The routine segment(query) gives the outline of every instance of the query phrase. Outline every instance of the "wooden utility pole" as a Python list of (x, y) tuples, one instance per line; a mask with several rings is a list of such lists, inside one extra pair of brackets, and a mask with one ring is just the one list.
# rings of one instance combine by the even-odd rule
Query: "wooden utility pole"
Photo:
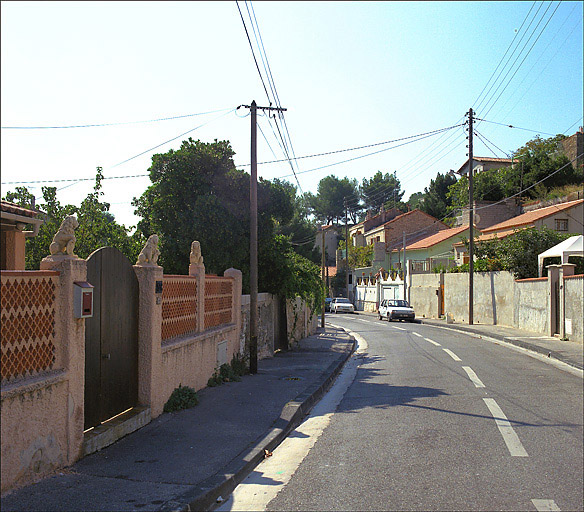
[(470, 107), (468, 114), (469, 132), (469, 143), (468, 147), (469, 165), (469, 244), (469, 304), (468, 308), (469, 314), (469, 325), (473, 325), (473, 301), (474, 297), (473, 286), (474, 260), (474, 205), (473, 182), (473, 169), (474, 165), (473, 158), (473, 111)]
[(348, 226), (348, 208), (347, 199), (345, 196), (344, 200), (345, 206), (345, 228), (346, 250), (346, 255), (345, 253), (346, 259), (346, 296), (349, 300), (349, 249)]
[(403, 233), (403, 267), (402, 271), (403, 281), (403, 300), (407, 300), (406, 291), (406, 234), (404, 230)]
[[(323, 225), (321, 226), (322, 232), (322, 276), (323, 286), (326, 291), (325, 272), (325, 226)], [(323, 296), (322, 304), (321, 323), (321, 327), (324, 328), (325, 326), (325, 302), (326, 292)]]
[(284, 111), (288, 110), (284, 108), (268, 107), (258, 107), (254, 99), (250, 105), (243, 105), (243, 107), (250, 109), (251, 117), (251, 165), (250, 188), (250, 355), (250, 374), (257, 374), (258, 322), (257, 300), (258, 286), (257, 234), (257, 109), (265, 110)]

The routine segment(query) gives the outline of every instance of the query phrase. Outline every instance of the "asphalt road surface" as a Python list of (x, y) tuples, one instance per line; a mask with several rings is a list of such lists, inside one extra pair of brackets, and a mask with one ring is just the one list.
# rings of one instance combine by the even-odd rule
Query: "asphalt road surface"
[(327, 321), (353, 332), (360, 346), (328, 393), (302, 425), (251, 473), (219, 510), (441, 510), (583, 510), (583, 373), (484, 339), (423, 324), (381, 321), (365, 315), (327, 315)]

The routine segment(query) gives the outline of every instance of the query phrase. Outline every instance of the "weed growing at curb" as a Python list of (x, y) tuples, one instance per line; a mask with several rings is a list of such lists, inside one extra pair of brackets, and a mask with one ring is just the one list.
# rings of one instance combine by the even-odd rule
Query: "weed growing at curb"
[(163, 411), (166, 412), (172, 412), (193, 407), (198, 404), (199, 400), (197, 394), (193, 388), (179, 384), (179, 387), (174, 389), (170, 397), (164, 406)]

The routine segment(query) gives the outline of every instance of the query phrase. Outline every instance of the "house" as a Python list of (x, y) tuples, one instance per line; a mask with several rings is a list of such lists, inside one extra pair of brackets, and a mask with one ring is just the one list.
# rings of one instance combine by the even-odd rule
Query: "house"
[(344, 227), (336, 225), (323, 225), (318, 228), (315, 238), (314, 247), (322, 251), (322, 234), (324, 229), (325, 240), (324, 244), (325, 248), (326, 265), (335, 265), (336, 253), (338, 245), (338, 241), (341, 235), (340, 234)]
[[(469, 226), (466, 225), (440, 231), (406, 246), (406, 260), (411, 262), (413, 273), (431, 272), (436, 266), (441, 266), (448, 267), (454, 264), (454, 251), (453, 244), (469, 237)], [(397, 259), (399, 249), (395, 249), (392, 251)]]
[[(498, 169), (502, 167), (511, 167), (518, 161), (517, 159), (507, 158), (481, 157), (473, 157), (473, 168), (474, 174), (493, 169)], [(469, 162), (468, 158), (465, 163), (455, 172), (460, 175), (468, 175)]]
[[(25, 244), (26, 238), (36, 236), (43, 221), (42, 219), (37, 219), (38, 212), (30, 209), (24, 208), (12, 203), (2, 200), (0, 206), (1, 223), (0, 240), (0, 268), (3, 270), (25, 270)], [(26, 226), (32, 224), (33, 228), (32, 231), (25, 231)]]
[[(479, 241), (491, 240), (495, 238), (501, 239), (513, 234), (518, 230), (533, 227), (540, 228), (544, 226), (555, 231), (576, 234), (584, 234), (584, 227), (583, 223), (584, 215), (584, 199), (578, 199), (541, 208), (527, 212), (484, 229), (482, 229), (482, 234), (476, 239)], [(464, 244), (460, 243), (455, 243), (455, 257), (458, 262), (468, 262), (468, 257)]]
[(373, 217), (369, 211), (364, 221), (356, 224), (349, 228), (349, 237), (355, 247), (362, 247), (366, 245), (365, 234), (375, 228), (395, 218), (403, 213), (399, 209), (393, 208), (387, 210), (382, 206), (378, 214)]

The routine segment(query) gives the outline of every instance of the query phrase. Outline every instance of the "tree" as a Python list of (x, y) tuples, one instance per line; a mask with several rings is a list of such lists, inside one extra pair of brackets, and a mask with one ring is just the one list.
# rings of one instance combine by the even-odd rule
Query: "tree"
[(505, 238), (486, 241), (476, 243), (475, 251), (476, 257), (487, 261), (490, 266), (489, 270), (498, 268), (512, 272), (517, 279), (538, 277), (538, 255), (573, 235), (559, 233), (544, 226), (540, 228), (528, 228), (519, 230)]
[(379, 171), (370, 179), (363, 178), (361, 188), (361, 196), (364, 202), (366, 209), (370, 209), (377, 211), (384, 205), (390, 205), (393, 207), (397, 207), (405, 191), (401, 191), (401, 185), (395, 174), (391, 174), (387, 173), (383, 174)]
[[(207, 272), (219, 274), (231, 266), (242, 270), (244, 290), (249, 290), (249, 249), (250, 229), (249, 174), (236, 169), (232, 159), (234, 153), (228, 141), (203, 142), (190, 139), (182, 142), (180, 149), (153, 156), (149, 171), (152, 183), (139, 199), (133, 199), (137, 214), (143, 217), (137, 226), (145, 237), (155, 233), (160, 236), (161, 255), (159, 260), (166, 273), (184, 274), (188, 268), (190, 246), (193, 239), (200, 242)], [(258, 186), (258, 286), (260, 290), (292, 298), (286, 295), (294, 290), (301, 296), (305, 293), (304, 285), (311, 287), (310, 277), (299, 287), (297, 281), (303, 273), (299, 268), (309, 267), (309, 261), (294, 251), (290, 239), (307, 233), (294, 232), (295, 217), (297, 227), (303, 227), (300, 203), (295, 201), (295, 188), (288, 183), (277, 180), (271, 182), (260, 178)]]
[(443, 219), (448, 213), (448, 208), (452, 203), (452, 199), (448, 195), (449, 188), (454, 185), (457, 181), (455, 177), (447, 173), (444, 175), (438, 172), (435, 179), (431, 180), (429, 187), (425, 187), (423, 198), (419, 205), (419, 209), (438, 219)]
[[(492, 169), (478, 173), (473, 176), (473, 196), (475, 201), (498, 201), (506, 197), (505, 192), (505, 180), (507, 176), (508, 167), (499, 169)], [(449, 186), (446, 198), (450, 203), (446, 208), (448, 212), (452, 212), (457, 209), (468, 206), (469, 202), (469, 183), (467, 175), (462, 177)]]
[(416, 192), (412, 194), (411, 194), (407, 202), (408, 207), (412, 210), (418, 208), (420, 208), (423, 203), (425, 199), (425, 193), (423, 192)]
[[(371, 244), (367, 245), (363, 247), (359, 247), (355, 246), (350, 243), (349, 246), (349, 266), (352, 268), (357, 268), (368, 267), (372, 265), (374, 246)], [(347, 245), (345, 240), (342, 240), (339, 244), (339, 249), (346, 250)]]
[[(49, 245), (65, 217), (69, 215), (76, 215), (79, 222), (79, 227), (76, 231), (76, 238), (75, 253), (82, 258), (86, 258), (95, 250), (103, 246), (112, 246), (120, 250), (130, 261), (135, 262), (142, 245), (143, 241), (139, 234), (129, 235), (129, 230), (115, 221), (114, 217), (109, 211), (109, 204), (98, 201), (101, 195), (102, 168), (98, 166), (94, 190), (83, 201), (79, 207), (72, 205), (62, 206), (57, 197), (57, 191), (55, 187), (42, 187), (43, 202), (38, 206), (42, 213), (38, 216), (44, 220), (36, 237), (27, 238), (25, 252), (25, 266), (27, 270), (35, 270), (39, 268), (41, 260), (50, 254)], [(17, 187), (15, 192), (7, 192), (5, 199), (26, 208), (32, 208), (33, 196), (25, 187)]]
[(336, 221), (338, 223), (340, 219), (345, 217), (345, 198), (348, 206), (348, 212), (354, 223), (361, 209), (358, 190), (358, 184), (356, 180), (351, 180), (347, 177), (340, 179), (331, 175), (320, 180), (316, 196), (309, 193), (306, 196), (306, 200), (318, 222), (329, 224)]

